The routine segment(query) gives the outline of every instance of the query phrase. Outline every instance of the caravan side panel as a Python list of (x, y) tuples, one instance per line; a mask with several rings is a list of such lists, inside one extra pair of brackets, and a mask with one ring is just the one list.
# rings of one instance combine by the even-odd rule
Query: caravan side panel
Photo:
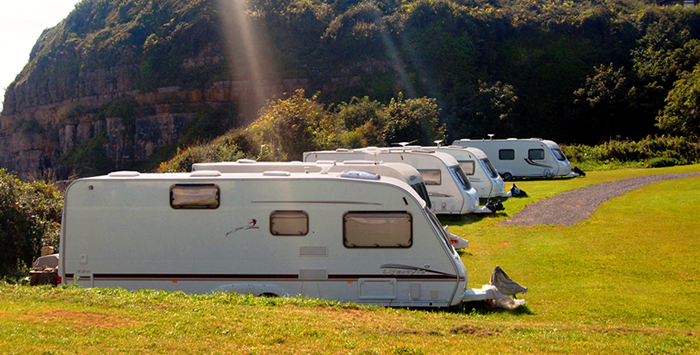
[[(384, 183), (342, 182), (321, 179), (304, 181), (280, 178), (276, 180), (208, 179), (95, 179), (78, 180), (67, 190), (61, 244), (61, 273), (65, 283), (77, 283), (86, 287), (120, 287), (133, 290), (142, 289), (180, 290), (191, 293), (203, 293), (219, 290), (259, 294), (298, 295), (379, 305), (446, 306), (456, 302), (454, 295), (466, 286), (466, 273), (456, 253), (436, 234), (415, 194)], [(393, 220), (410, 219), (410, 244), (405, 240), (393, 245), (350, 245), (345, 242), (344, 219), (349, 213), (394, 214), (383, 220), (376, 218), (374, 222), (389, 223)], [(171, 196), (174, 186), (212, 186), (218, 193), (218, 205), (207, 196), (191, 196), (191, 200), (174, 204)], [(420, 295), (415, 294), (416, 284), (420, 285)]]

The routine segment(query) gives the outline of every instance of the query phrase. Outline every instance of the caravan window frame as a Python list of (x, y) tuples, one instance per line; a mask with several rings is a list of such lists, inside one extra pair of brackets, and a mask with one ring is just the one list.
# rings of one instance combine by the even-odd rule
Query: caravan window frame
[[(309, 216), (307, 212), (302, 210), (276, 210), (270, 213), (269, 222), (269, 226), (270, 234), (276, 237), (297, 237), (306, 236), (309, 231)], [(284, 229), (284, 226), (278, 226), (282, 223), (276, 223), (275, 220), (277, 218), (294, 218), (295, 216), (299, 219), (304, 219), (304, 230), (296, 232), (280, 233), (274, 229), (277, 228)]]
[(515, 160), (515, 150), (513, 149), (500, 149), (499, 152), (499, 160)]
[[(346, 248), (353, 249), (407, 249), (412, 247), (413, 243), (413, 217), (411, 213), (407, 211), (348, 211), (343, 216), (343, 244)], [(377, 231), (382, 229), (386, 232), (398, 235), (402, 228), (408, 235), (401, 235), (401, 240), (394, 239), (382, 240), (371, 240), (378, 243), (371, 245), (365, 240), (367, 234), (372, 233), (376, 235)], [(381, 225), (372, 222), (371, 219), (380, 222), (383, 217), (388, 223)], [(407, 225), (397, 225), (397, 223), (404, 223), (407, 222)], [(351, 221), (356, 225), (350, 225)], [(392, 219), (396, 223), (391, 223)], [(357, 232), (357, 236), (352, 234)]]
[[(221, 205), (221, 198), (220, 187), (215, 184), (173, 184), (169, 190), (169, 201), (171, 208), (178, 210), (189, 209), (203, 209), (207, 210), (216, 209)], [(199, 188), (200, 190), (197, 196), (189, 195), (185, 191), (192, 191)]]

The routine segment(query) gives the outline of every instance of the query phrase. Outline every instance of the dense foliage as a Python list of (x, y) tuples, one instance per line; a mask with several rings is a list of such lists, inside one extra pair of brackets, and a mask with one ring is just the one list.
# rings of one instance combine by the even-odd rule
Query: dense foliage
[[(92, 89), (81, 86), (80, 77), (102, 69), (115, 93), (135, 87), (147, 92), (174, 85), (188, 89), (208, 89), (221, 80), (265, 80), (270, 83), (300, 82), (307, 92), (321, 92), (313, 97), (316, 107), (308, 106), (279, 130), (256, 134), (278, 152), (277, 158), (292, 157), (304, 149), (359, 144), (375, 145), (417, 140), (425, 143), (446, 135), (448, 141), (458, 138), (480, 138), (492, 132), (497, 137), (542, 137), (565, 143), (593, 145), (615, 138), (638, 140), (651, 135), (671, 134), (696, 139), (700, 133), (697, 86), (700, 81), (700, 10), (690, 7), (659, 7), (654, 2), (638, 0), (575, 1), (565, 0), (466, 0), (350, 1), (246, 0), (240, 8), (233, 2), (210, 0), (82, 0), (64, 21), (45, 31), (30, 54), (30, 62), (9, 89), (32, 82), (53, 89), (38, 100), (57, 102), (77, 95), (93, 95)], [(234, 119), (243, 110), (232, 104), (220, 112), (221, 102), (204, 102), (204, 108), (185, 103), (175, 108), (199, 116), (183, 140), (156, 153), (163, 159), (197, 141), (205, 142), (242, 121)], [(435, 136), (420, 136), (420, 131), (409, 131), (384, 117), (392, 106), (411, 99), (430, 101), (429, 113), (420, 113), (446, 128)], [(70, 113), (115, 111), (129, 123), (155, 110), (121, 98), (114, 103), (98, 108), (77, 107)], [(81, 157), (99, 155), (98, 141), (92, 149), (69, 152), (64, 161), (80, 165)], [(277, 121), (278, 112), (264, 111), (259, 126)], [(42, 127), (29, 120), (21, 128), (23, 132), (35, 132)], [(269, 137), (293, 131), (301, 137)], [(336, 120), (342, 120), (347, 132), (339, 134)], [(358, 111), (352, 120), (343, 118), (349, 110)], [(407, 120), (413, 120), (409, 114), (391, 111)], [(125, 134), (134, 134), (130, 125)]]
[(657, 167), (662, 166), (682, 165), (700, 162), (699, 142), (683, 137), (649, 136), (643, 139), (636, 141), (614, 139), (595, 146), (580, 145), (580, 144), (563, 146), (564, 152), (573, 163), (589, 162), (608, 163), (623, 163), (628, 162), (645, 163), (637, 166)]
[(298, 90), (290, 98), (271, 101), (261, 111), (259, 119), (253, 122), (246, 128), (235, 129), (205, 144), (195, 145), (178, 151), (175, 157), (169, 161), (160, 163), (159, 172), (190, 171), (192, 163), (205, 162), (232, 161), (242, 158), (250, 158), (266, 161), (278, 161), (301, 160), (303, 151), (334, 149), (339, 147), (356, 148), (371, 145), (386, 146), (396, 142), (408, 141), (414, 137), (421, 137), (417, 144), (431, 144), (433, 139), (444, 139), (444, 125), (439, 124), (439, 110), (434, 100), (429, 98), (411, 99), (404, 99), (401, 94), (387, 105), (366, 98), (353, 100), (349, 103), (343, 103), (334, 108), (325, 106), (319, 102), (318, 93), (309, 98), (304, 96), (304, 90)]
[(7, 173), (4, 169), (0, 169), (0, 277), (17, 272), (23, 267), (31, 265), (35, 258), (40, 256), (42, 246), (54, 246), (57, 250), (62, 210), (63, 196), (53, 184), (42, 182), (27, 183), (20, 181), (14, 176)]

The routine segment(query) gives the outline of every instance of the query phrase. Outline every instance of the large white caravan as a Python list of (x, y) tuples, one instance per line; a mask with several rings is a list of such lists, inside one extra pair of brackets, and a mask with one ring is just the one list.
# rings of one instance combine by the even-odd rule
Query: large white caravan
[(419, 147), (417, 148), (437, 151), (446, 153), (454, 157), (458, 162), (462, 170), (469, 180), (471, 184), (476, 190), (480, 198), (485, 199), (510, 197), (510, 193), (505, 190), (505, 185), (496, 168), (491, 164), (487, 155), (481, 150), (477, 148), (451, 145), (452, 146), (441, 146)]
[[(380, 176), (396, 178), (405, 182), (414, 189), (430, 208), (431, 204), (427, 189), (420, 173), (410, 165), (403, 163), (387, 163), (368, 161), (352, 161), (342, 162), (328, 161), (306, 162), (259, 162), (249, 159), (240, 159), (234, 162), (196, 163), (192, 165), (192, 171), (211, 170), (226, 173), (244, 173), (280, 171), (311, 173), (330, 172), (343, 172), (348, 176), (365, 172), (376, 174)], [(448, 232), (452, 245), (457, 249), (468, 248), (468, 241)]]
[(59, 267), (60, 284), (77, 284), (84, 287), (121, 287), (129, 290), (144, 289), (173, 290), (194, 293), (217, 291), (283, 296), (293, 295), (386, 306), (427, 307), (446, 307), (460, 305), (462, 301), (492, 299), (514, 303), (492, 286), (469, 290), (465, 267), (437, 219), (417, 193), (402, 180), (372, 174), (266, 172), (262, 173), (225, 173), (204, 170), (190, 173), (146, 174), (135, 172), (116, 172), (109, 175), (75, 180), (66, 191), (61, 232)]
[(303, 157), (304, 162), (311, 162), (321, 160), (349, 161), (356, 160), (368, 160), (388, 162), (400, 162), (408, 164), (417, 169), (421, 174), (428, 190), (432, 204), (432, 211), (438, 214), (492, 213), (487, 207), (479, 208), (479, 198), (477, 192), (471, 185), (456, 160), (449, 154), (418, 149), (369, 147), (360, 149), (340, 149), (325, 151), (304, 152)]
[(509, 138), (507, 139), (496, 139), (480, 140), (462, 139), (453, 141), (453, 145), (478, 148), (486, 154), (504, 180), (508, 181), (514, 178), (552, 178), (557, 176), (574, 177), (579, 175), (572, 171), (571, 165), (558, 145), (553, 141), (536, 138), (524, 139)]

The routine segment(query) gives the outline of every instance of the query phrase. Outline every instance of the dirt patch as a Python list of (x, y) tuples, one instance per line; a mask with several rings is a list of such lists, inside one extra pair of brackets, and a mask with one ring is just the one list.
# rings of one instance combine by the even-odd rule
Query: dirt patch
[(451, 334), (463, 334), (482, 337), (491, 336), (495, 334), (492, 330), (474, 326), (467, 324), (456, 326), (450, 329)]
[(565, 192), (559, 195), (530, 204), (509, 219), (499, 223), (498, 225), (533, 226), (538, 224), (571, 226), (587, 218), (603, 203), (610, 199), (648, 184), (674, 179), (696, 176), (700, 176), (700, 172), (692, 173), (664, 174), (637, 177), (592, 185), (582, 188)]
[(114, 328), (122, 325), (138, 323), (136, 321), (119, 318), (108, 314), (92, 312), (81, 312), (56, 309), (58, 310), (48, 310), (28, 313), (20, 316), (16, 316), (24, 321), (42, 323), (52, 324), (56, 322), (64, 322), (89, 328), (91, 327)]

